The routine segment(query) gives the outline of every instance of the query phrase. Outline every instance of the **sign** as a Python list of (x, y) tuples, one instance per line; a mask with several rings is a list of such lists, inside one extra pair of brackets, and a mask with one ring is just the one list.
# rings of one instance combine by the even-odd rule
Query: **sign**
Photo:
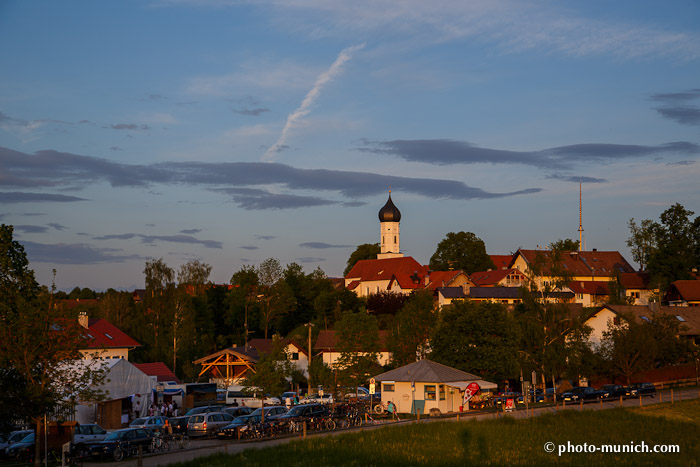
[(505, 411), (510, 411), (514, 410), (514, 399), (510, 398), (506, 400), (505, 409)]
[(164, 385), (162, 384), (157, 384), (156, 388), (157, 392), (163, 392), (164, 390)]
[(532, 384), (534, 388), (537, 384), (537, 373), (534, 371), (532, 371)]
[(370, 384), (373, 385), (376, 383), (375, 378), (371, 378), (370, 380)]
[(371, 382), (369, 386), (369, 393), (373, 395), (376, 393), (376, 387), (374, 382)]
[(476, 382), (472, 382), (465, 388), (463, 401), (463, 405), (467, 405), (468, 401), (480, 390), (480, 386)]

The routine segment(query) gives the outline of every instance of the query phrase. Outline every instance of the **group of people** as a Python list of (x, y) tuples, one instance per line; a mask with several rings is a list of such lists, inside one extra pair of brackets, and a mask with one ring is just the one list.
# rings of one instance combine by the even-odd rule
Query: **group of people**
[(163, 402), (159, 405), (154, 402), (148, 409), (148, 416), (156, 416), (158, 415), (168, 417), (178, 417), (179, 408), (176, 401), (172, 401), (168, 403)]
[(299, 400), (298, 395), (295, 394), (294, 397), (287, 396), (285, 399), (284, 404), (288, 411), (293, 405), (297, 405), (299, 404)]

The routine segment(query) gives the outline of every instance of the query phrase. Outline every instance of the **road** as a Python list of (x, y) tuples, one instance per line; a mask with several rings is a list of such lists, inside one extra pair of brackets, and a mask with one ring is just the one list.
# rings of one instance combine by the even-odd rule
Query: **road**
[[(299, 436), (292, 436), (262, 440), (250, 441), (194, 440), (190, 448), (186, 450), (178, 450), (163, 454), (148, 454), (143, 457), (141, 465), (145, 467), (153, 467), (164, 466), (178, 462), (187, 461), (215, 453), (222, 452), (234, 454), (249, 449), (264, 448), (298, 440)], [(506, 414), (515, 418), (524, 418), (566, 410), (601, 410), (621, 407), (620, 400), (600, 402), (591, 402), (584, 404), (575, 403), (562, 406), (562, 404), (530, 407), (529, 412), (521, 405), (518, 409)], [(352, 431), (375, 429), (409, 423), (426, 423), (438, 421), (456, 421), (492, 419), (504, 416), (503, 412), (470, 412), (461, 414), (457, 417), (427, 417), (420, 420), (412, 420), (371, 425), (365, 425)], [(132, 458), (121, 462), (99, 463), (84, 463), (84, 467), (103, 467), (107, 465), (114, 467), (139, 467), (138, 459)], [(698, 389), (673, 390), (674, 401), (696, 399), (700, 396)], [(654, 398), (644, 397), (641, 403), (647, 405), (671, 401), (671, 393), (667, 389), (658, 393)], [(640, 400), (636, 398), (622, 400), (623, 407), (640, 407)], [(308, 436), (331, 436), (347, 432), (348, 430), (312, 433)]]

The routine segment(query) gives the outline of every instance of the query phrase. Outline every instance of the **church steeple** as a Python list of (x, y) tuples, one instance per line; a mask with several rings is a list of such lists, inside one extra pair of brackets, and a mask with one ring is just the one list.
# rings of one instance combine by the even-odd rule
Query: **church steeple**
[(386, 203), (380, 210), (378, 214), (380, 225), (380, 237), (381, 252), (378, 256), (378, 259), (392, 258), (404, 256), (400, 251), (400, 226), (401, 214), (399, 210), (394, 204), (391, 198), (391, 191), (389, 191), (389, 197)]

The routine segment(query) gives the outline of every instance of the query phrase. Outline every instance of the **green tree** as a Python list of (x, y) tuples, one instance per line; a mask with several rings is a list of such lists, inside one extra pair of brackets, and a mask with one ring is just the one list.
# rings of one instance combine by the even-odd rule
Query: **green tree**
[(517, 376), (519, 368), (517, 355), (520, 338), (519, 326), (503, 305), (488, 302), (480, 303), (468, 301), (452, 304), (442, 309), (439, 320), (430, 340), (431, 351), (430, 358), (435, 361), (468, 372), (476, 374), (487, 380), (498, 382)]
[(341, 320), (335, 325), (337, 346), (340, 356), (335, 365), (338, 377), (338, 381), (342, 386), (355, 387), (363, 383), (379, 368), (378, 361), (380, 347), (378, 326), (376, 317), (361, 311), (357, 313), (345, 312)]
[(370, 295), (366, 299), (366, 307), (368, 311), (377, 315), (389, 314), (390, 315), (396, 315), (409, 299), (409, 296), (405, 294), (387, 291), (384, 291)]
[(377, 255), (381, 253), (381, 249), (379, 243), (369, 244), (365, 243), (358, 246), (348, 259), (346, 267), (343, 273), (345, 277), (355, 265), (358, 261), (363, 260), (377, 259)]
[[(236, 321), (240, 322), (242, 317), (244, 342), (247, 342), (251, 322), (252, 323), (257, 321), (250, 318), (253, 310), (255, 310), (257, 316), (257, 297), (260, 284), (260, 280), (256, 268), (252, 266), (243, 266), (240, 270), (233, 274), (231, 281), (234, 288), (230, 303), (231, 309), (230, 323), (235, 326)], [(236, 309), (240, 307), (241, 303), (243, 313), (236, 313)]]
[(599, 350), (600, 354), (607, 365), (611, 374), (615, 376), (623, 376), (627, 385), (635, 373), (651, 368), (655, 359), (658, 348), (650, 329), (644, 323), (640, 323), (635, 320), (633, 315), (622, 316), (619, 326), (611, 323), (606, 331), (604, 331)]
[(396, 367), (414, 362), (418, 359), (427, 357), (430, 337), (437, 321), (437, 316), (434, 310), (434, 304), (432, 292), (428, 290), (422, 290), (410, 296), (405, 304), (396, 315), (388, 342), (389, 349), (392, 353), (392, 362)]
[(571, 251), (578, 251), (580, 245), (578, 240), (566, 239), (560, 239), (550, 244), (549, 247), (550, 250)]
[[(29, 265), (23, 246), (13, 239), (13, 227), (2, 224), (0, 228), (0, 324), (0, 385), (2, 389), (4, 403), (0, 405), (0, 419), (30, 419), (39, 429), (43, 417), (61, 403), (70, 399), (97, 400), (102, 395), (93, 389), (103, 381), (104, 373), (100, 360), (95, 360), (90, 364), (77, 365), (82, 356), (80, 351), (85, 345), (85, 331), (78, 323), (77, 317), (54, 305), (51, 295), (39, 286)], [(40, 443), (35, 443), (35, 465), (40, 465)]]
[(639, 265), (639, 271), (645, 271), (648, 266), (650, 257), (656, 249), (657, 235), (658, 224), (648, 219), (642, 220), (638, 226), (634, 218), (631, 218), (628, 222), (630, 232), (630, 236), (627, 241), (627, 246), (630, 248), (633, 260)]
[(430, 268), (433, 270), (462, 270), (468, 274), (479, 271), (483, 271), (496, 268), (489, 255), (487, 254), (484, 242), (474, 234), (470, 232), (450, 232), (446, 236), (438, 245), (436, 250), (430, 259)]
[(256, 365), (254, 373), (250, 374), (243, 383), (249, 392), (257, 392), (263, 400), (266, 394), (281, 394), (288, 388), (289, 384), (286, 379), (291, 377), (294, 369), (284, 350), (285, 346), (283, 341), (279, 336), (275, 335), (273, 339), (272, 347), (270, 352), (261, 355)]
[(696, 249), (695, 238), (697, 234), (693, 228), (696, 222), (690, 219), (694, 212), (687, 210), (681, 205), (677, 203), (665, 211), (660, 216), (660, 223), (656, 229), (656, 248), (649, 257), (649, 270), (652, 275), (661, 286), (661, 290), (665, 290), (673, 281), (684, 279), (690, 279), (692, 269), (698, 267), (700, 259), (695, 256)]
[(148, 329), (153, 333), (146, 336), (152, 344), (148, 357), (153, 361), (163, 361), (165, 356), (164, 336), (166, 332), (165, 328), (169, 312), (172, 308), (172, 301), (175, 284), (175, 272), (161, 259), (147, 261), (144, 268), (146, 291), (144, 302), (147, 312)]

